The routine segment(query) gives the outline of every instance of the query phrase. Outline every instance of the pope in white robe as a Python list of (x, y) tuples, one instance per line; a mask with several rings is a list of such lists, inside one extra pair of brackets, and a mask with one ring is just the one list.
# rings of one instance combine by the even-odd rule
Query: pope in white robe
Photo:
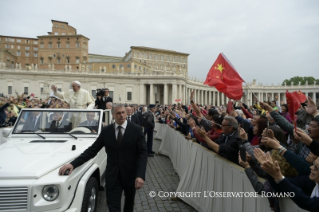
[[(92, 109), (95, 105), (95, 100), (91, 94), (86, 90), (81, 88), (81, 83), (78, 81), (74, 81), (72, 84), (72, 89), (69, 90), (65, 92), (60, 92), (58, 91), (56, 86), (52, 85), (51, 87), (54, 93), (54, 95), (61, 99), (63, 99), (70, 105), (70, 109)], [(83, 121), (86, 120), (86, 113), (81, 113), (81, 115), (77, 113), (73, 113), (71, 117), (71, 121), (73, 125), (73, 128)]]

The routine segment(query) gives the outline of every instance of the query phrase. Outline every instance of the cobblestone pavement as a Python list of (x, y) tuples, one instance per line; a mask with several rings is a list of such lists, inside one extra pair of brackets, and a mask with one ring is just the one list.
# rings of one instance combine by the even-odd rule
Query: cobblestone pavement
[[(135, 204), (134, 211), (137, 212), (141, 211), (145, 212), (168, 211), (181, 211), (185, 212), (190, 211), (197, 211), (189, 205), (182, 201), (173, 201), (169, 198), (161, 198), (156, 195), (156, 197), (152, 198), (149, 195), (150, 191), (155, 191), (157, 195), (159, 191), (171, 192), (169, 191), (176, 191), (179, 181), (179, 176), (175, 172), (172, 164), (169, 158), (165, 156), (155, 155), (153, 158), (148, 156), (148, 161), (146, 173), (146, 180), (144, 185), (142, 189), (138, 190), (135, 197)], [(99, 192), (100, 198), (97, 212), (103, 212), (108, 211), (106, 201), (105, 191)], [(160, 146), (161, 141), (157, 140), (153, 140), (153, 151), (157, 152)], [(124, 199), (124, 194), (122, 197), (122, 209), (123, 211)]]

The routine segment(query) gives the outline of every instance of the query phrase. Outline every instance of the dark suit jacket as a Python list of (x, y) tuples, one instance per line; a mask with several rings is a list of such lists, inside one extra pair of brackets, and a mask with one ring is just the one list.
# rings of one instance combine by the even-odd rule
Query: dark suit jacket
[(95, 142), (77, 158), (71, 163), (75, 169), (92, 158), (104, 147), (107, 154), (107, 163), (105, 175), (106, 185), (106, 189), (110, 189), (113, 185), (119, 173), (121, 177), (121, 182), (123, 186), (128, 186), (135, 187), (135, 179), (139, 177), (145, 180), (145, 176), (147, 161), (147, 152), (146, 143), (142, 131), (141, 127), (135, 124), (128, 122), (122, 141), (120, 145), (116, 140), (114, 125), (115, 124), (111, 124), (103, 128), (102, 132)]
[(0, 107), (0, 124), (4, 124), (5, 121), (7, 117), (4, 110), (10, 105), (9, 103), (5, 103), (4, 105)]
[(151, 111), (147, 111), (149, 112), (145, 112), (143, 115), (143, 126), (151, 129), (154, 129), (155, 127), (154, 117)]
[(99, 125), (97, 120), (93, 120), (92, 124), (90, 125), (92, 126), (87, 125), (89, 124), (88, 121), (81, 122), (78, 126), (88, 126), (97, 132), (98, 132), (98, 125)]
[[(235, 163), (238, 164), (238, 153), (239, 149), (238, 142), (238, 132), (236, 129), (231, 135), (227, 136), (224, 134), (223, 134), (215, 141), (213, 141), (219, 145), (219, 154), (222, 156)], [(227, 142), (226, 140), (227, 137)]]
[(137, 114), (133, 115), (131, 115), (131, 122), (132, 122), (140, 126), (141, 125), (140, 122), (139, 118)]
[(101, 97), (101, 100), (97, 97), (95, 101), (95, 106), (98, 106), (98, 109), (101, 109), (105, 110), (106, 108), (106, 103), (108, 102), (112, 102), (112, 98), (111, 97), (107, 97), (104, 102), (103, 97)]
[(295, 203), (296, 204), (301, 208), (308, 211), (319, 211), (319, 197), (310, 197), (314, 188), (317, 184), (315, 182), (309, 179), (309, 175), (305, 175), (297, 176), (294, 178), (286, 178), (282, 180), (278, 185), (271, 176), (267, 174), (267, 177), (270, 184), (272, 188), (276, 190), (278, 192), (294, 192), (294, 197), (291, 198)]
[(34, 116), (30, 113), (28, 116), (28, 117), (25, 122), (22, 129), (22, 133), (24, 131), (35, 131), (39, 130), (40, 124), (42, 120), (42, 114), (40, 114), (39, 118), (38, 118), (36, 123), (34, 127), (32, 121), (33, 123), (33, 120)]
[(51, 121), (48, 125), (49, 125), (46, 130), (46, 131), (53, 132), (67, 132), (72, 130), (72, 123), (70, 121), (62, 119), (62, 123), (57, 127), (56, 126), (56, 122), (55, 120)]
[(142, 113), (143, 112), (139, 111), (135, 114), (133, 115), (136, 115), (138, 117), (139, 121), (141, 127), (143, 127), (143, 122)]

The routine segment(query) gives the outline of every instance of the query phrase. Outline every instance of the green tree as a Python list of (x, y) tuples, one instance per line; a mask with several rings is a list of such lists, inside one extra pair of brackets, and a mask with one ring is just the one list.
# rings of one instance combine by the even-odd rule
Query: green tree
[(308, 85), (313, 85), (316, 80), (316, 84), (318, 84), (319, 83), (319, 79), (315, 79), (314, 77), (309, 77), (311, 76), (305, 77), (304, 77), (297, 76), (293, 77), (289, 79), (285, 79), (282, 84), (283, 86), (285, 83), (285, 81), (287, 85), (291, 85), (292, 81), (294, 85), (298, 85), (299, 83), (300, 81), (302, 86), (306, 84), (306, 81), (308, 81)]

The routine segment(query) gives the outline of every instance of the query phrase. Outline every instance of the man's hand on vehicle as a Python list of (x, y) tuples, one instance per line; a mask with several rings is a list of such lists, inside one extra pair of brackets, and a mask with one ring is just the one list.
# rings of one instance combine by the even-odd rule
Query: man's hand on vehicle
[(69, 173), (66, 175), (70, 175), (74, 169), (73, 165), (71, 164), (67, 164), (65, 165), (62, 167), (61, 167), (59, 171), (59, 175), (64, 175), (67, 170), (69, 170)]

